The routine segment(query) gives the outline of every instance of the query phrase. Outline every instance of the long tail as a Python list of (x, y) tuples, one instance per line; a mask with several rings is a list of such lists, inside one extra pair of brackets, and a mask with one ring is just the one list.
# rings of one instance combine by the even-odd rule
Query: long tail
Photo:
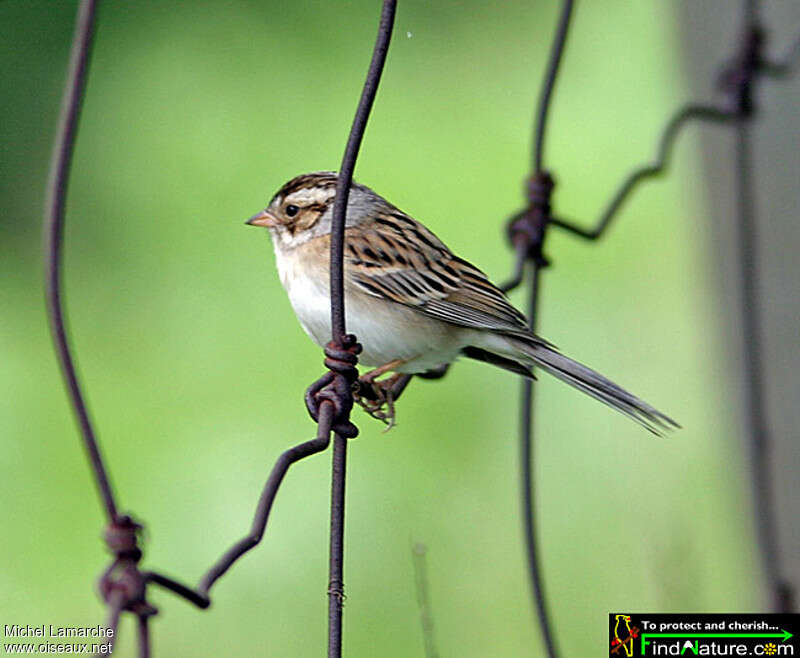
[(550, 373), (567, 383), (628, 416), (656, 435), (661, 435), (667, 430), (680, 427), (674, 420), (591, 369), (563, 355), (549, 346), (539, 343), (530, 344), (515, 341), (525, 356), (529, 357), (532, 364)]

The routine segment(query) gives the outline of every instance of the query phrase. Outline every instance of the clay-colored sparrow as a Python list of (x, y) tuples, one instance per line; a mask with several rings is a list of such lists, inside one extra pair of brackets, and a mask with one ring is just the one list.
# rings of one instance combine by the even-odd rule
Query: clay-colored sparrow
[[(670, 418), (592, 370), (560, 354), (551, 344), (532, 334), (525, 318), (479, 269), (453, 254), (430, 230), (368, 188), (353, 181), (346, 214), (344, 272), (346, 325), (364, 347), (359, 362), (376, 368), (365, 376), (369, 381), (386, 372), (419, 374), (452, 362), (461, 355), (484, 361), (532, 378), (532, 367), (540, 368), (623, 413), (655, 433), (677, 424)], [(270, 229), (280, 278), (299, 321), (311, 338), (321, 346), (330, 340), (329, 258), (331, 225), (337, 173), (319, 172), (299, 176), (289, 181), (274, 196), (267, 207), (246, 223)]]

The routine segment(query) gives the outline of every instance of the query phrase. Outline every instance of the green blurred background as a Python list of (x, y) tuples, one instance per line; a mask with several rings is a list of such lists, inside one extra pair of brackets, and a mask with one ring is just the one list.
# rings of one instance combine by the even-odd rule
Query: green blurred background
[[(303, 389), (322, 372), (321, 354), (298, 326), (278, 280), (267, 234), (242, 225), (284, 181), (301, 172), (338, 166), (369, 58), (378, 17), (379, 2), (103, 2), (68, 198), (65, 279), (69, 321), (82, 377), (120, 504), (147, 525), (145, 565), (191, 583), (248, 527), (262, 484), (280, 451), (312, 436), (314, 428), (302, 405)], [(553, 230), (546, 249), (555, 264), (544, 275), (540, 328), (542, 335), (674, 416), (685, 427), (664, 441), (550, 378), (542, 377), (536, 405), (538, 508), (542, 558), (555, 628), (565, 655), (602, 655), (609, 611), (753, 611), (762, 605), (735, 406), (722, 382), (728, 374), (719, 305), (709, 264), (711, 233), (704, 222), (707, 203), (697, 142), (683, 137), (676, 147), (674, 174), (637, 192), (604, 242), (593, 247)], [(361, 436), (351, 444), (347, 487), (345, 649), (347, 656), (422, 656), (423, 647), (414, 588), (411, 542), (426, 543), (435, 635), (441, 656), (542, 656), (526, 579), (518, 504), (517, 420), (518, 382), (508, 373), (464, 361), (439, 382), (414, 382), (399, 405), (399, 425), (389, 433), (357, 410)], [(0, 2), (0, 211), (0, 353), (0, 428), (3, 438), (0, 556), (0, 623), (91, 625), (105, 617), (93, 583), (109, 559), (100, 540), (103, 520), (50, 343), (44, 310), (40, 242), (43, 193), (76, 7), (73, 1)], [(556, 3), (401, 2), (386, 70), (355, 176), (422, 220), (456, 251), (498, 280), (511, 271), (503, 220), (521, 205), (522, 180), (528, 170), (531, 115), (556, 16)], [(669, 3), (580, 3), (553, 107), (546, 159), (558, 176), (555, 202), (560, 213), (589, 222), (631, 165), (651, 158), (658, 129), (678, 102), (690, 94), (680, 55), (677, 5)], [(150, 598), (162, 610), (152, 626), (156, 656), (315, 656), (325, 649), (330, 455), (325, 453), (294, 466), (279, 493), (265, 540), (214, 587), (212, 609), (201, 613), (159, 589)], [(123, 621), (118, 656), (134, 655), (133, 623)]]

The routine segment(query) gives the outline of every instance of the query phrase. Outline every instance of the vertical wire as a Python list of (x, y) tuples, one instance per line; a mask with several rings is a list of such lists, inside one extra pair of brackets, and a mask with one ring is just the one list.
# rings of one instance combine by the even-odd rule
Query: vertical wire
[(344, 534), (345, 494), (347, 444), (348, 439), (336, 434), (334, 440), (332, 466), (331, 507), (330, 547), (329, 568), (329, 635), (328, 658), (340, 658), (342, 654), (342, 619), (343, 593), (343, 556)]
[(343, 257), (345, 216), (353, 172), (366, 125), (375, 97), (391, 39), (396, 8), (396, 0), (384, 0), (382, 8), (378, 33), (370, 65), (346, 146), (338, 177), (333, 211), (331, 235), (330, 272), (331, 313), (332, 338), (339, 345), (345, 333), (345, 306), (343, 284)]
[[(782, 579), (775, 494), (771, 476), (773, 442), (767, 416), (763, 351), (763, 327), (759, 298), (761, 269), (758, 254), (758, 227), (755, 191), (752, 139), (752, 81), (741, 93), (747, 103), (736, 125), (735, 162), (740, 293), (739, 308), (741, 316), (744, 369), (744, 392), (750, 451), (753, 509), (755, 516), (756, 541), (767, 586), (770, 609), (775, 612), (790, 612), (793, 607), (793, 591)], [(759, 0), (744, 0), (742, 9), (745, 39), (760, 31)]]
[(139, 658), (150, 658), (151, 652), (150, 646), (149, 615), (144, 614), (138, 616), (137, 624), (138, 628)]
[(573, 5), (573, 0), (564, 0), (549, 59), (547, 72), (538, 106), (534, 137), (534, 167), (535, 173), (540, 173), (543, 168), (544, 139), (546, 132), (546, 125), (552, 93), (554, 89), (570, 23)]
[[(109, 631), (108, 640), (108, 652), (104, 655), (112, 655), (114, 650), (117, 637), (119, 621), (124, 604), (124, 596), (119, 589), (112, 593), (107, 602), (108, 612), (107, 620), (105, 626)], [(103, 655), (98, 652), (95, 656)]]
[[(521, 395), (520, 442), (521, 480), (521, 491), (526, 554), (534, 601), (545, 646), (549, 657), (554, 658), (558, 655), (554, 634), (551, 625), (539, 560), (538, 539), (536, 531), (535, 518), (533, 419), (532, 411), (534, 398), (534, 390), (533, 381), (526, 379), (522, 382)], [(533, 262), (530, 278), (530, 292), (528, 314), (531, 329), (535, 334), (536, 328), (540, 275), (541, 266)]]
[(85, 400), (83, 396), (66, 331), (62, 295), (62, 264), (65, 217), (65, 204), (74, 147), (86, 84), (96, 22), (96, 0), (82, 0), (79, 6), (56, 137), (51, 159), (44, 224), (44, 241), (46, 284), (46, 299), (51, 332), (71, 403), (78, 421), (84, 445), (86, 449), (108, 520), (113, 521), (117, 516), (116, 503)]
[(760, 270), (758, 258), (758, 232), (753, 191), (751, 128), (746, 118), (736, 124), (736, 186), (737, 190), (739, 270), (741, 295), (740, 306), (745, 375), (744, 390), (751, 460), (752, 484), (756, 522), (757, 542), (771, 600), (770, 607), (775, 612), (788, 612), (791, 605), (789, 593), (781, 583), (777, 525), (774, 496), (770, 477), (771, 437), (767, 419), (763, 362), (763, 334), (759, 304)]
[[(368, 72), (348, 138), (337, 182), (332, 221), (330, 259), (330, 284), (332, 342), (342, 348), (346, 331), (343, 275), (343, 261), (345, 218), (349, 192), (356, 161), (367, 122), (377, 91), (390, 43), (396, 10), (396, 0), (383, 0), (379, 27)], [(329, 633), (328, 658), (340, 658), (342, 649), (343, 557), (346, 459), (347, 453), (347, 439), (335, 432), (332, 468), (329, 568)]]
[[(556, 658), (558, 654), (547, 605), (539, 560), (535, 515), (535, 489), (533, 467), (533, 398), (534, 388), (532, 380), (525, 380), (522, 385), (520, 420), (521, 498), (527, 563), (536, 612), (548, 657)], [(536, 116), (533, 154), (534, 176), (541, 178), (544, 174), (543, 164), (544, 141), (547, 125), (547, 118), (572, 16), (573, 0), (563, 0), (561, 11), (550, 54), (545, 78), (539, 99)], [(531, 330), (535, 332), (537, 318), (539, 274), (545, 260), (532, 257), (528, 315)], [(542, 229), (542, 241), (546, 230), (547, 216)]]

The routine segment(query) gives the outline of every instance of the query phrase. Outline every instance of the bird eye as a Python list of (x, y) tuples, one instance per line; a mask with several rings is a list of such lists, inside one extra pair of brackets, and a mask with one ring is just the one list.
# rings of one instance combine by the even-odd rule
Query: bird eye
[(286, 206), (285, 210), (285, 214), (289, 217), (294, 217), (299, 211), (300, 210), (298, 206), (289, 204), (291, 205)]

